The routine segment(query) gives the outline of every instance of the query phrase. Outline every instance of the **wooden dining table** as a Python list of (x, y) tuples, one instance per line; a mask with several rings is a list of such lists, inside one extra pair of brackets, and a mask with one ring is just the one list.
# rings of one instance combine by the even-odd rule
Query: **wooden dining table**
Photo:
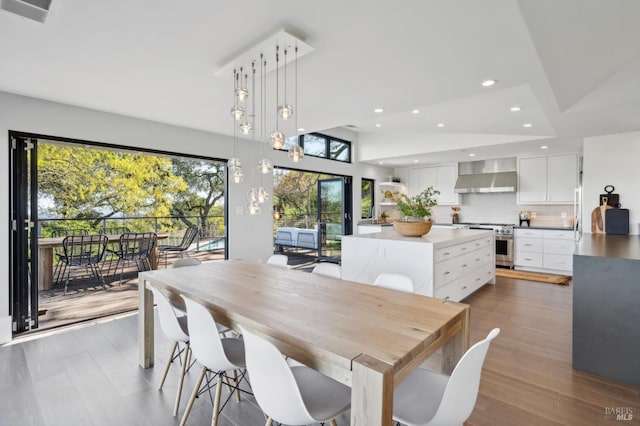
[[(63, 241), (65, 237), (50, 237), (48, 238), (38, 238), (38, 290), (45, 290), (53, 287), (54, 257), (54, 248), (63, 248)], [(158, 265), (158, 253), (157, 242), (149, 257), (151, 269), (157, 269)], [(113, 235), (107, 235), (109, 244), (118, 243), (121, 235), (115, 234)], [(170, 235), (165, 233), (157, 235), (157, 240), (167, 239)]]
[(244, 261), (229, 260), (212, 262), (190, 267), (143, 272), (139, 274), (139, 363), (144, 369), (154, 365), (154, 326), (153, 297), (149, 285), (161, 290), (176, 303), (181, 303), (180, 293), (205, 305), (219, 323), (237, 330), (240, 324), (272, 342), (285, 354), (351, 387), (351, 426), (392, 425), (393, 388), (439, 348), (443, 347), (442, 372), (450, 373), (469, 345), (469, 305), (437, 299), (275, 266)]

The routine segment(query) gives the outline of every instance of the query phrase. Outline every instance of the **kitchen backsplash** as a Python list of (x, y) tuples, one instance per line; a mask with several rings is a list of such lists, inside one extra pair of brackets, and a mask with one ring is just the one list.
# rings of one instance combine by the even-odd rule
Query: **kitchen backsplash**
[[(519, 225), (519, 212), (525, 210), (535, 213), (535, 218), (531, 218), (531, 225), (562, 226), (563, 218), (570, 219), (574, 216), (574, 208), (572, 204), (566, 205), (517, 205), (517, 193), (498, 193), (472, 194), (460, 194), (460, 201), (459, 222), (478, 223), (502, 223)], [(452, 223), (451, 206), (434, 206), (433, 211), (436, 223)]]

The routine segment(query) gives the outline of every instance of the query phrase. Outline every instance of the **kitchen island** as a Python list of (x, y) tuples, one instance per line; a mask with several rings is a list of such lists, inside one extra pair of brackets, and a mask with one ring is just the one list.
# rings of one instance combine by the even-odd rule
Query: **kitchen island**
[(640, 235), (630, 235), (585, 234), (577, 246), (573, 261), (573, 367), (578, 369), (637, 386), (640, 386), (640, 308)]
[(346, 236), (342, 238), (342, 273), (345, 280), (373, 284), (380, 272), (404, 274), (413, 280), (415, 293), (455, 301), (462, 300), (486, 283), (495, 283), (495, 239), (493, 231), (479, 230), (434, 228), (424, 237), (404, 237), (390, 228), (385, 228), (382, 232), (369, 234)]

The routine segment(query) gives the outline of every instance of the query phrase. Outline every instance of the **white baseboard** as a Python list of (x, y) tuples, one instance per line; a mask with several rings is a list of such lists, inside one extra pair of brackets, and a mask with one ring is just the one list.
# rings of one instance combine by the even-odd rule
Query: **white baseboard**
[(9, 343), (12, 339), (12, 319), (10, 315), (5, 317), (0, 317), (0, 344)]

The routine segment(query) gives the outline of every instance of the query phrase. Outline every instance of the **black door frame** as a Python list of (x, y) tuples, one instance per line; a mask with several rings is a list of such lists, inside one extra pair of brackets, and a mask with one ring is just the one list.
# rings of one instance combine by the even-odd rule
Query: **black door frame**
[(321, 184), (325, 182), (341, 182), (342, 195), (341, 218), (342, 235), (352, 235), (353, 231), (353, 216), (352, 212), (353, 206), (352, 200), (353, 198), (352, 177), (346, 176), (335, 176), (337, 177), (326, 179), (320, 179), (317, 184), (318, 216), (317, 220), (318, 224), (318, 260), (338, 262), (338, 259), (331, 256), (324, 256), (322, 251), (323, 241), (326, 235), (326, 224), (322, 221), (321, 192)]
[(12, 317), (12, 331), (17, 334), (38, 327), (38, 257), (36, 224), (38, 219), (37, 212), (37, 139), (26, 137), (14, 132), (9, 132), (10, 165), (9, 169), (10, 195), (10, 239), (9, 266), (10, 313)]

